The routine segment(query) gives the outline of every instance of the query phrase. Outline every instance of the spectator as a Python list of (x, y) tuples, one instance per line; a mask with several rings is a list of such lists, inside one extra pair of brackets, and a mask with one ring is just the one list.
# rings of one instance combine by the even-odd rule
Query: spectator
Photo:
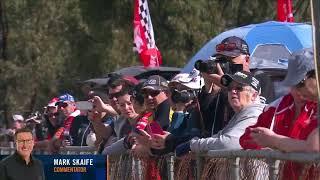
[(50, 140), (54, 135), (59, 128), (62, 127), (63, 123), (63, 119), (61, 117), (59, 120), (58, 112), (58, 108), (56, 104), (59, 100), (59, 98), (55, 97), (54, 98), (50, 100), (46, 107), (44, 115), (45, 121), (47, 128), (47, 135), (46, 139)]
[(125, 152), (127, 150), (124, 145), (125, 141), (125, 137), (129, 135), (132, 130), (132, 128), (136, 126), (136, 122), (139, 115), (134, 110), (131, 96), (132, 88), (126, 88), (121, 91), (123, 93), (122, 94), (118, 96), (118, 99), (120, 114), (108, 127), (116, 136), (118, 140), (118, 141), (106, 147), (105, 148), (102, 153), (105, 154), (111, 155), (112, 154), (117, 154)]
[(195, 69), (188, 74), (184, 73), (179, 74), (174, 77), (169, 83), (170, 91), (170, 97), (172, 104), (172, 108), (174, 112), (172, 116), (172, 120), (168, 129), (169, 132), (176, 136), (188, 135), (195, 136), (201, 136), (201, 128), (204, 128), (203, 121), (202, 117), (199, 114), (199, 110), (197, 98), (198, 93), (201, 89), (204, 84), (203, 78), (200, 77), (200, 72)]
[(44, 128), (42, 124), (42, 118), (39, 113), (40, 112), (34, 112), (36, 113), (32, 113), (28, 119), (25, 119), (26, 126), (25, 127), (29, 128), (33, 133), (35, 135), (35, 139), (36, 143), (38, 141), (44, 140)]
[(43, 117), (44, 119), (44, 125), (46, 128), (47, 129), (44, 136), (44, 139), (36, 142), (34, 148), (37, 149), (48, 149), (49, 147), (49, 142), (54, 136), (54, 135), (57, 131), (57, 130), (63, 126), (63, 117), (59, 116), (58, 113), (58, 108), (56, 104), (59, 100), (59, 98), (55, 97), (50, 100), (45, 108)]
[(80, 115), (80, 111), (76, 109), (74, 97), (72, 95), (68, 94), (63, 94), (59, 96), (59, 101), (55, 104), (59, 106), (58, 107), (59, 116), (64, 116), (63, 126), (58, 129), (54, 135), (52, 140), (51, 141), (50, 146), (50, 150), (53, 152), (57, 151), (60, 148), (62, 140), (66, 145), (71, 145), (73, 144), (72, 140), (72, 136), (70, 134), (70, 130), (73, 122), (78, 115)]
[[(241, 137), (240, 141), (241, 145), (244, 149), (259, 149), (263, 148), (258, 144), (254, 142), (251, 136), (251, 130), (258, 127), (262, 127), (267, 128), (273, 131), (277, 134), (303, 140), (307, 138), (311, 131), (316, 128), (317, 123), (315, 118), (316, 114), (316, 103), (311, 101), (306, 101), (305, 97), (303, 97), (301, 92), (305, 91), (304, 83), (307, 73), (307, 72), (311, 72), (314, 68), (313, 59), (313, 54), (310, 49), (306, 49), (301, 52), (294, 53), (289, 60), (288, 73), (283, 83), (291, 87), (291, 92), (273, 102), (265, 108), (263, 113), (259, 117), (258, 122), (253, 126), (247, 128), (245, 134)], [(255, 130), (253, 133), (254, 135), (256, 131)]]
[(12, 116), (13, 122), (13, 128), (11, 129), (15, 129), (15, 130), (23, 128), (25, 126), (24, 117), (22, 115), (16, 114)]
[(105, 144), (107, 146), (114, 142), (111, 137), (111, 129), (109, 130), (110, 132), (108, 136), (108, 126), (111, 124), (107, 123), (106, 124), (108, 116), (106, 112), (100, 112), (95, 109), (97, 108), (93, 108), (93, 109), (88, 111), (88, 118), (92, 126), (90, 129), (90, 134), (86, 141), (87, 141), (88, 146), (90, 144), (93, 145), (98, 148), (103, 141), (105, 139), (110, 141)]
[(18, 114), (13, 114), (15, 115), (12, 115), (13, 122), (11, 126), (7, 131), (6, 134), (10, 137), (8, 137), (9, 139), (8, 140), (9, 142), (13, 142), (14, 140), (14, 135), (16, 131), (17, 130), (25, 127), (24, 117), (23, 116)]
[(228, 124), (220, 131), (216, 134), (211, 137), (207, 138), (199, 139), (195, 139), (191, 140), (190, 145), (191, 151), (196, 152), (201, 152), (210, 150), (221, 149), (240, 149), (239, 138), (244, 132), (245, 128), (255, 123), (264, 106), (264, 105), (259, 102), (260, 83), (256, 78), (246, 71), (241, 71), (243, 72), (238, 72), (233, 75), (226, 75), (221, 78), (221, 84), (228, 88), (228, 101), (230, 105), (235, 113), (233, 117), (230, 119)]
[(122, 94), (122, 89), (124, 89), (128, 87), (132, 87), (134, 85), (138, 82), (134, 77), (122, 77), (121, 75), (115, 74), (111, 74), (108, 81), (107, 86), (108, 96), (110, 104), (104, 102), (99, 96), (92, 94), (93, 96), (92, 100), (97, 111), (102, 112), (106, 112), (109, 117), (108, 122), (110, 123), (116, 115), (118, 115), (120, 112), (118, 108), (118, 104), (117, 97)]
[[(265, 108), (263, 113), (260, 115), (256, 124), (247, 128), (245, 132), (240, 139), (241, 146), (245, 149), (260, 149), (266, 147), (277, 149), (290, 152), (293, 151), (319, 151), (318, 131), (316, 130), (317, 124), (317, 106), (316, 102), (308, 101), (308, 99), (314, 99), (314, 93), (304, 97), (302, 95), (306, 89), (310, 89), (310, 87), (306, 87), (306, 79), (312, 80), (315, 76), (314, 72), (313, 53), (311, 49), (305, 49), (295, 53), (289, 58), (288, 73), (283, 83), (291, 87), (291, 92), (288, 94), (278, 99)], [(284, 177), (282, 178), (298, 179), (301, 174), (302, 170), (298, 164), (292, 163), (287, 163), (284, 167)]]
[(162, 77), (158, 75), (153, 75), (148, 78), (144, 83), (142, 87), (142, 93), (144, 97), (144, 101), (148, 111), (153, 113), (153, 119), (160, 124), (161, 128), (165, 130), (169, 127), (170, 117), (170, 106), (167, 94), (168, 92), (168, 82)]
[(107, 84), (108, 98), (109, 98), (111, 107), (117, 112), (112, 112), (111, 108), (106, 109), (109, 110), (106, 112), (113, 116), (120, 113), (120, 111), (118, 108), (118, 102), (117, 97), (121, 94), (121, 90), (126, 86), (131, 86), (138, 82), (137, 81), (137, 80), (131, 77), (126, 79), (122, 76), (117, 74), (111, 74)]
[[(200, 105), (204, 120), (206, 130), (209, 135), (213, 135), (219, 131), (227, 124), (229, 119), (233, 116), (234, 113), (228, 103), (227, 93), (219, 88), (220, 84), (221, 76), (225, 73), (231, 74), (235, 73), (233, 69), (242, 69), (243, 71), (250, 72), (249, 66), (250, 64), (250, 58), (249, 47), (247, 43), (239, 37), (232, 36), (224, 39), (221, 43), (216, 46), (216, 53), (214, 56), (216, 62), (223, 64), (227, 62), (231, 63), (230, 67), (230, 72), (224, 72), (220, 66), (217, 66), (217, 74), (202, 73), (205, 81), (205, 86), (199, 98)], [(273, 101), (274, 97), (274, 87), (270, 77), (261, 71), (257, 71), (252, 74), (260, 81), (261, 87), (261, 91), (260, 98), (262, 103), (268, 103)]]

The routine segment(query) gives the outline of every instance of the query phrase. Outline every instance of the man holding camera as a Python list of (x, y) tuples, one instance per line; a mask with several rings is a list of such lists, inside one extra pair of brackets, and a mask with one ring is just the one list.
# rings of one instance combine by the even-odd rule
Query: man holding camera
[(174, 111), (172, 116), (172, 120), (168, 129), (169, 132), (176, 136), (190, 135), (191, 136), (200, 136), (201, 134), (200, 130), (203, 126), (202, 121), (199, 110), (197, 97), (201, 89), (204, 85), (204, 81), (202, 77), (200, 77), (200, 72), (195, 69), (188, 74), (186, 73), (181, 73), (177, 75), (170, 81), (169, 85), (170, 93), (170, 97), (172, 105), (171, 106)]
[[(214, 60), (202, 61), (200, 60), (195, 63), (195, 68), (201, 71), (205, 81), (205, 87), (199, 97), (200, 105), (207, 133), (211, 134), (215, 134), (225, 126), (233, 115), (233, 111), (229, 105), (227, 99), (227, 93), (219, 87), (221, 87), (220, 81), (223, 74), (233, 74), (238, 71), (242, 71), (250, 72), (249, 66), (250, 64), (250, 56), (248, 44), (242, 39), (236, 36), (232, 36), (225, 39), (219, 44), (216, 47), (216, 53), (213, 57)], [(260, 101), (263, 103), (268, 103), (274, 100), (273, 84), (269, 76), (261, 71), (256, 71), (254, 74), (261, 84), (261, 88)]]

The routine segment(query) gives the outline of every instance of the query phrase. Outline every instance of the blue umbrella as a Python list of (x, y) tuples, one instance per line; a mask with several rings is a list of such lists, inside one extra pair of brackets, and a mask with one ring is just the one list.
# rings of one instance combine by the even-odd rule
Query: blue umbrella
[[(299, 50), (303, 48), (307, 48), (312, 47), (312, 32), (311, 25), (306, 24), (302, 23), (293, 23), (283, 22), (269, 21), (263, 23), (257, 24), (253, 24), (229, 30), (222, 33), (212, 39), (207, 43), (194, 55), (183, 69), (182, 72), (190, 72), (193, 68), (196, 61), (200, 59), (205, 60), (207, 59), (215, 53), (215, 46), (221, 42), (224, 38), (231, 36), (235, 36), (239, 37), (243, 39), (247, 42), (249, 46), (250, 54), (255, 54), (255, 50), (261, 45), (276, 44), (284, 46), (288, 50), (288, 54), (295, 51)], [(280, 53), (278, 59), (280, 59), (279, 63), (282, 63), (284, 57), (287, 57), (289, 55), (282, 56)], [(266, 53), (262, 55), (267, 59)], [(259, 53), (255, 55), (259, 58)], [(250, 59), (253, 63), (254, 59)], [(263, 50), (258, 51), (263, 53)], [(272, 58), (274, 58), (274, 54)]]

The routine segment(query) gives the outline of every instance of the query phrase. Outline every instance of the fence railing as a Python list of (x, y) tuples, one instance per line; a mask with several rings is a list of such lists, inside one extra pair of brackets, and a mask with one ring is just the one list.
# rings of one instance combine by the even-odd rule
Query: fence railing
[[(311, 179), (320, 179), (320, 153), (286, 153), (270, 150), (225, 150), (221, 151), (210, 151), (205, 154), (190, 154), (179, 159), (172, 154), (160, 157), (154, 157), (150, 159), (138, 159), (133, 157), (129, 154), (125, 154), (120, 156), (108, 156), (108, 171), (109, 179), (144, 179), (146, 176), (147, 170), (146, 166), (150, 165), (151, 161), (156, 164), (157, 173), (158, 173), (163, 177), (170, 180), (177, 179), (231, 179), (235, 180), (246, 179), (268, 179), (272, 180), (279, 179), (285, 175), (283, 167), (287, 162), (293, 162), (300, 165), (303, 172), (298, 172), (302, 176), (309, 175)], [(76, 155), (97, 154), (95, 148), (85, 146), (81, 147), (71, 146), (61, 148), (59, 154)], [(0, 155), (8, 155), (15, 152), (15, 148), (4, 147), (0, 147)], [(34, 154), (49, 154), (45, 151), (35, 151)], [(312, 170), (312, 177), (308, 173), (311, 168)]]

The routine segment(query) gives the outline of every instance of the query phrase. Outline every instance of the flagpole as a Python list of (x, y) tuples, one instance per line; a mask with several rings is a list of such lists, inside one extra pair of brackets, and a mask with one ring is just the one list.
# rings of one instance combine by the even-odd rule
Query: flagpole
[[(318, 127), (319, 133), (320, 131), (320, 105), (319, 107), (320, 99), (320, 90), (319, 83), (320, 85), (319, 78), (320, 77), (319, 70), (320, 64), (319, 60), (320, 44), (320, 6), (320, 0), (310, 0), (311, 4), (311, 16), (312, 20), (313, 40), (314, 58), (315, 64), (315, 68), (317, 84), (318, 98), (318, 111), (317, 115), (318, 123)], [(320, 133), (319, 134), (319, 142), (320, 140)]]

